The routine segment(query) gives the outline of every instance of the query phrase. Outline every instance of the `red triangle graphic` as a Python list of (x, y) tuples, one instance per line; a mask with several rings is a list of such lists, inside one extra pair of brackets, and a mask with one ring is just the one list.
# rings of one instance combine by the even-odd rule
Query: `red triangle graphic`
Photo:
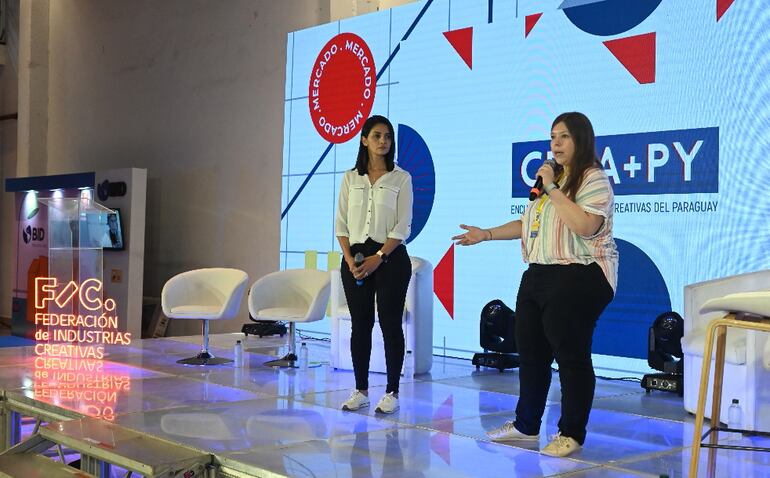
[(541, 17), (543, 13), (536, 13), (538, 14), (527, 15), (525, 18), (525, 38), (527, 37), (537, 23)]
[[(433, 423), (436, 427), (437, 430), (443, 431), (449, 433), (453, 433), (454, 429), (453, 426), (454, 422), (450, 420), (453, 418), (453, 394), (450, 394), (435, 411), (433, 415)], [(445, 422), (443, 423), (437, 423), (439, 422)]]
[(443, 33), (446, 38), (466, 64), (472, 69), (472, 49), (473, 27), (469, 27), (460, 29), (448, 31)]
[(438, 433), (430, 438), (431, 448), (447, 465), (451, 465), (451, 458), (449, 442), (450, 435), (454, 434), (453, 407), (453, 395), (450, 394), (438, 408), (434, 414), (432, 422), (433, 426), (442, 433)]
[(613, 40), (605, 41), (604, 44), (629, 72), (640, 84), (655, 83), (656, 55), (656, 32)]
[(434, 269), (434, 292), (453, 320), (454, 290), (454, 243), (445, 254)]
[(717, 0), (716, 17), (717, 23), (724, 14), (731, 6), (735, 0)]
[(444, 461), (447, 465), (451, 465), (450, 435), (442, 432), (438, 432), (430, 437), (430, 447), (432, 451)]

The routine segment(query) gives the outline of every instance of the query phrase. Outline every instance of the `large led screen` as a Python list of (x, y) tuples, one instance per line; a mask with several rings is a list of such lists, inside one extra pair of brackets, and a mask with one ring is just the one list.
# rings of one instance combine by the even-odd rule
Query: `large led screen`
[[(479, 350), (479, 314), (485, 303), (498, 298), (513, 308), (524, 265), (519, 241), (489, 242), (471, 247), (453, 246), (451, 239), (461, 222), (490, 228), (521, 216), (536, 169), (548, 156), (551, 121), (562, 111), (582, 111), (592, 120), (597, 136), (597, 153), (613, 185), (615, 196), (615, 236), (620, 255), (617, 296), (601, 317), (595, 334), (594, 353), (615, 356), (646, 358), (647, 329), (658, 314), (671, 310), (682, 313), (684, 285), (770, 267), (770, 11), (763, 2), (718, 0), (431, 0), (289, 33), (286, 68), (281, 239), (281, 268), (303, 267), (305, 250), (318, 250), (322, 269), (326, 252), (339, 250), (333, 228), (338, 191), (344, 171), (353, 167), (362, 123), (370, 113), (386, 115), (396, 127), (397, 162), (412, 174), (415, 192), (414, 221), (407, 251), (434, 265), (434, 346), (456, 355)], [(305, 327), (318, 332), (329, 331), (323, 320)]]

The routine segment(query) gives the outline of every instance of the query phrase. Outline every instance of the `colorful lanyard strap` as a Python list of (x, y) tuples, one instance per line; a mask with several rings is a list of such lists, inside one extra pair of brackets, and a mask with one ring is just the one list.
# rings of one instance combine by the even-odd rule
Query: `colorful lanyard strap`
[(540, 225), (540, 220), (545, 203), (548, 198), (547, 194), (543, 194), (540, 199), (535, 212), (535, 219), (531, 225), (530, 232), (530, 237), (533, 238), (537, 237), (539, 231)]

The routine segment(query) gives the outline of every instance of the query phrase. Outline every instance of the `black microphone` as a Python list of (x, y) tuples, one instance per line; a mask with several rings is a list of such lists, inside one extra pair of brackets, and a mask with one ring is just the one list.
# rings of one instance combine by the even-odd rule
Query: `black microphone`
[[(364, 255), (360, 252), (358, 252), (354, 257), (355, 266), (358, 268), (359, 267), (363, 264), (365, 259)], [(359, 286), (363, 285), (364, 282), (363, 279), (357, 279), (356, 281), (356, 285)]]
[[(538, 175), (535, 183), (531, 190), (530, 189), (529, 200), (531, 201), (535, 199), (540, 196), (543, 192), (543, 181), (542, 176)], [(543, 164), (550, 166), (553, 170), (555, 175), (558, 167), (558, 164), (555, 160), (551, 159), (547, 159)]]

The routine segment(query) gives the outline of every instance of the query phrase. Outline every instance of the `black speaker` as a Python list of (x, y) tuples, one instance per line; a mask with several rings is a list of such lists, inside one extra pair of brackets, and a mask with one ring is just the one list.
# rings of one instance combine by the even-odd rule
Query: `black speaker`
[(497, 299), (490, 302), (484, 306), (481, 313), (480, 326), (480, 346), (484, 349), (502, 353), (516, 353), (517, 351), (515, 340), (515, 313), (500, 300)]
[(124, 196), (127, 191), (127, 187), (126, 183), (122, 181), (116, 182), (110, 182), (109, 180), (105, 180), (97, 186), (97, 195), (101, 201), (106, 201), (110, 197), (117, 197)]

